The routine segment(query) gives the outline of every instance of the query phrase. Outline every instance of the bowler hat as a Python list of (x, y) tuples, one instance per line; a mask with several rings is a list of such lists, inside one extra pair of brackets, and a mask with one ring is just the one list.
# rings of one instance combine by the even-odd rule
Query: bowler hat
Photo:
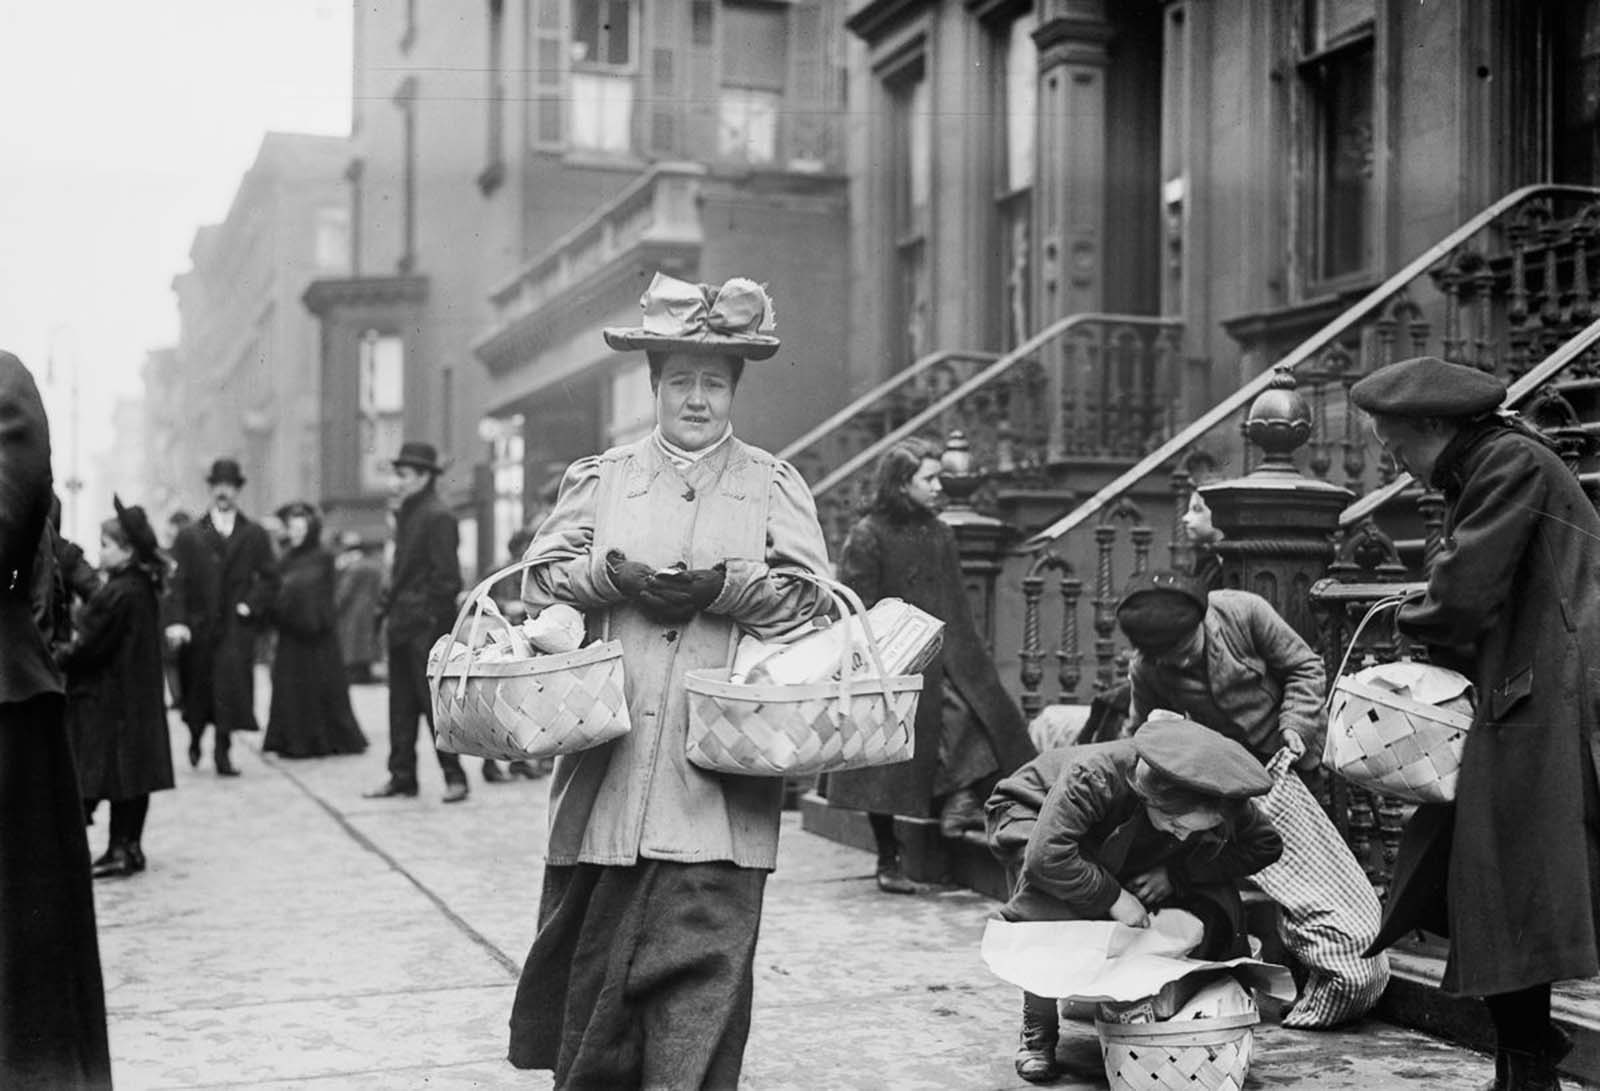
[(644, 318), (640, 327), (613, 327), (602, 330), (608, 346), (621, 351), (659, 351), (714, 355), (729, 355), (752, 360), (767, 359), (779, 349), (780, 340), (768, 332), (775, 328), (774, 307), (764, 287), (749, 279), (738, 277), (727, 280), (721, 287), (687, 282), (657, 272), (639, 301)]
[(1239, 743), (1194, 721), (1180, 718), (1149, 721), (1134, 732), (1133, 741), (1136, 752), (1151, 767), (1169, 779), (1195, 791), (1223, 798), (1243, 798), (1265, 794), (1272, 786), (1272, 779), (1260, 762)]
[(219, 483), (228, 483), (238, 488), (242, 488), (246, 481), (239, 464), (234, 458), (217, 458), (212, 464), (206, 478), (206, 483), (212, 485)]
[(1209, 598), (1203, 584), (1192, 576), (1169, 571), (1143, 573), (1129, 581), (1115, 609), (1117, 623), (1130, 642), (1141, 651), (1159, 654), (1179, 644), (1204, 620)]
[(419, 441), (404, 441), (399, 453), (391, 462), (393, 466), (408, 466), (431, 473), (439, 474), (444, 472), (444, 467), (440, 462), (437, 450), (433, 444)]
[(143, 508), (139, 506), (125, 506), (114, 493), (113, 503), (117, 521), (126, 535), (129, 547), (138, 558), (144, 561), (153, 561), (159, 557), (159, 545), (157, 537)]
[(1400, 361), (1381, 367), (1351, 386), (1350, 398), (1360, 408), (1370, 413), (1404, 417), (1476, 417), (1490, 412), (1502, 405), (1507, 389), (1505, 383), (1493, 375), (1477, 369), (1430, 356), (1423, 356)]

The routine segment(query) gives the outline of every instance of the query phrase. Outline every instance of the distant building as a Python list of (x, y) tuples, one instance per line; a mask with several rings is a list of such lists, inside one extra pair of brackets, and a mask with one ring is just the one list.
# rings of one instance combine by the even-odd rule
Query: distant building
[(170, 411), (180, 428), (160, 470), (181, 479), (171, 483), (186, 504), (199, 504), (208, 461), (222, 454), (239, 458), (249, 481), (245, 507), (256, 514), (293, 498), (317, 498), (322, 494), (320, 368), (316, 322), (302, 307), (300, 298), (311, 279), (347, 270), (349, 223), (342, 178), (347, 157), (341, 137), (270, 132), (265, 136), (253, 166), (244, 174), (224, 222), (199, 229), (191, 249), (191, 269), (173, 279), (181, 317), (176, 372), (164, 393), (177, 404)]
[(138, 495), (153, 519), (160, 519), (179, 507), (194, 512), (201, 505), (203, 485), (188, 462), (190, 426), (185, 417), (186, 402), (181, 364), (176, 347), (149, 350), (141, 370), (142, 388), (142, 459), (143, 481)]

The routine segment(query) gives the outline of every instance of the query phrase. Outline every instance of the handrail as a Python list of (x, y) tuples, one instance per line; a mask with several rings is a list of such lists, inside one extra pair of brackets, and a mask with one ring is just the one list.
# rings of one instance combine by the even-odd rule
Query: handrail
[(1094, 517), (1103, 507), (1243, 407), (1269, 386), (1278, 367), (1296, 368), (1383, 305), (1404, 286), (1427, 271), (1433, 264), (1513, 207), (1533, 197), (1575, 196), (1600, 197), (1600, 188), (1557, 184), (1540, 184), (1521, 187), (1489, 205), (1403, 267), (1271, 367), (1257, 375), (1061, 519), (1024, 541), (1017, 552), (1037, 551)]
[(864, 408), (896, 388), (909, 382), (931, 368), (952, 359), (963, 359), (978, 362), (997, 359), (998, 353), (952, 350), (941, 350), (923, 356), (887, 380), (874, 387), (777, 452), (776, 458), (789, 462), (794, 456), (846, 422)]
[(901, 425), (837, 468), (812, 487), (814, 497), (819, 497), (865, 465), (874, 461), (896, 443), (914, 434), (928, 422), (974, 391), (980, 388), (1049, 341), (1082, 324), (1100, 322), (1131, 325), (1181, 326), (1178, 318), (1110, 313), (1090, 312), (1071, 315), (1054, 322), (914, 415)]
[[(1567, 341), (1545, 360), (1519, 378), (1509, 387), (1502, 408), (1509, 410), (1516, 408), (1548, 379), (1564, 369), (1600, 341), (1600, 320), (1599, 318)], [(1401, 471), (1392, 482), (1357, 500), (1340, 514), (1340, 527), (1348, 527), (1365, 518), (1414, 481), (1412, 474)]]

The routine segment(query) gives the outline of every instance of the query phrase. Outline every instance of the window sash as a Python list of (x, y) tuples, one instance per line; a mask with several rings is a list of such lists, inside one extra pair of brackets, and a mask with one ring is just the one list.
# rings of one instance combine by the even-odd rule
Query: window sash
[(574, 71), (570, 77), (571, 111), (571, 142), (573, 146), (595, 151), (626, 154), (632, 147), (633, 81), (631, 76)]

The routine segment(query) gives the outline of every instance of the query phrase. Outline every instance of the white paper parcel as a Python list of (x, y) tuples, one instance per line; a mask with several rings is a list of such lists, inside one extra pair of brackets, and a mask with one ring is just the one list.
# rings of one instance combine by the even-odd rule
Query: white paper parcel
[(1201, 921), (1186, 911), (1170, 909), (1153, 913), (1149, 929), (1134, 929), (1113, 921), (987, 922), (982, 944), (982, 958), (996, 976), (1041, 997), (1127, 1002), (1152, 996), (1168, 984), (1201, 970), (1231, 969), (1249, 986), (1285, 1001), (1294, 1001), (1297, 992), (1288, 968), (1250, 958), (1211, 962), (1185, 956), (1199, 944), (1202, 933)]

